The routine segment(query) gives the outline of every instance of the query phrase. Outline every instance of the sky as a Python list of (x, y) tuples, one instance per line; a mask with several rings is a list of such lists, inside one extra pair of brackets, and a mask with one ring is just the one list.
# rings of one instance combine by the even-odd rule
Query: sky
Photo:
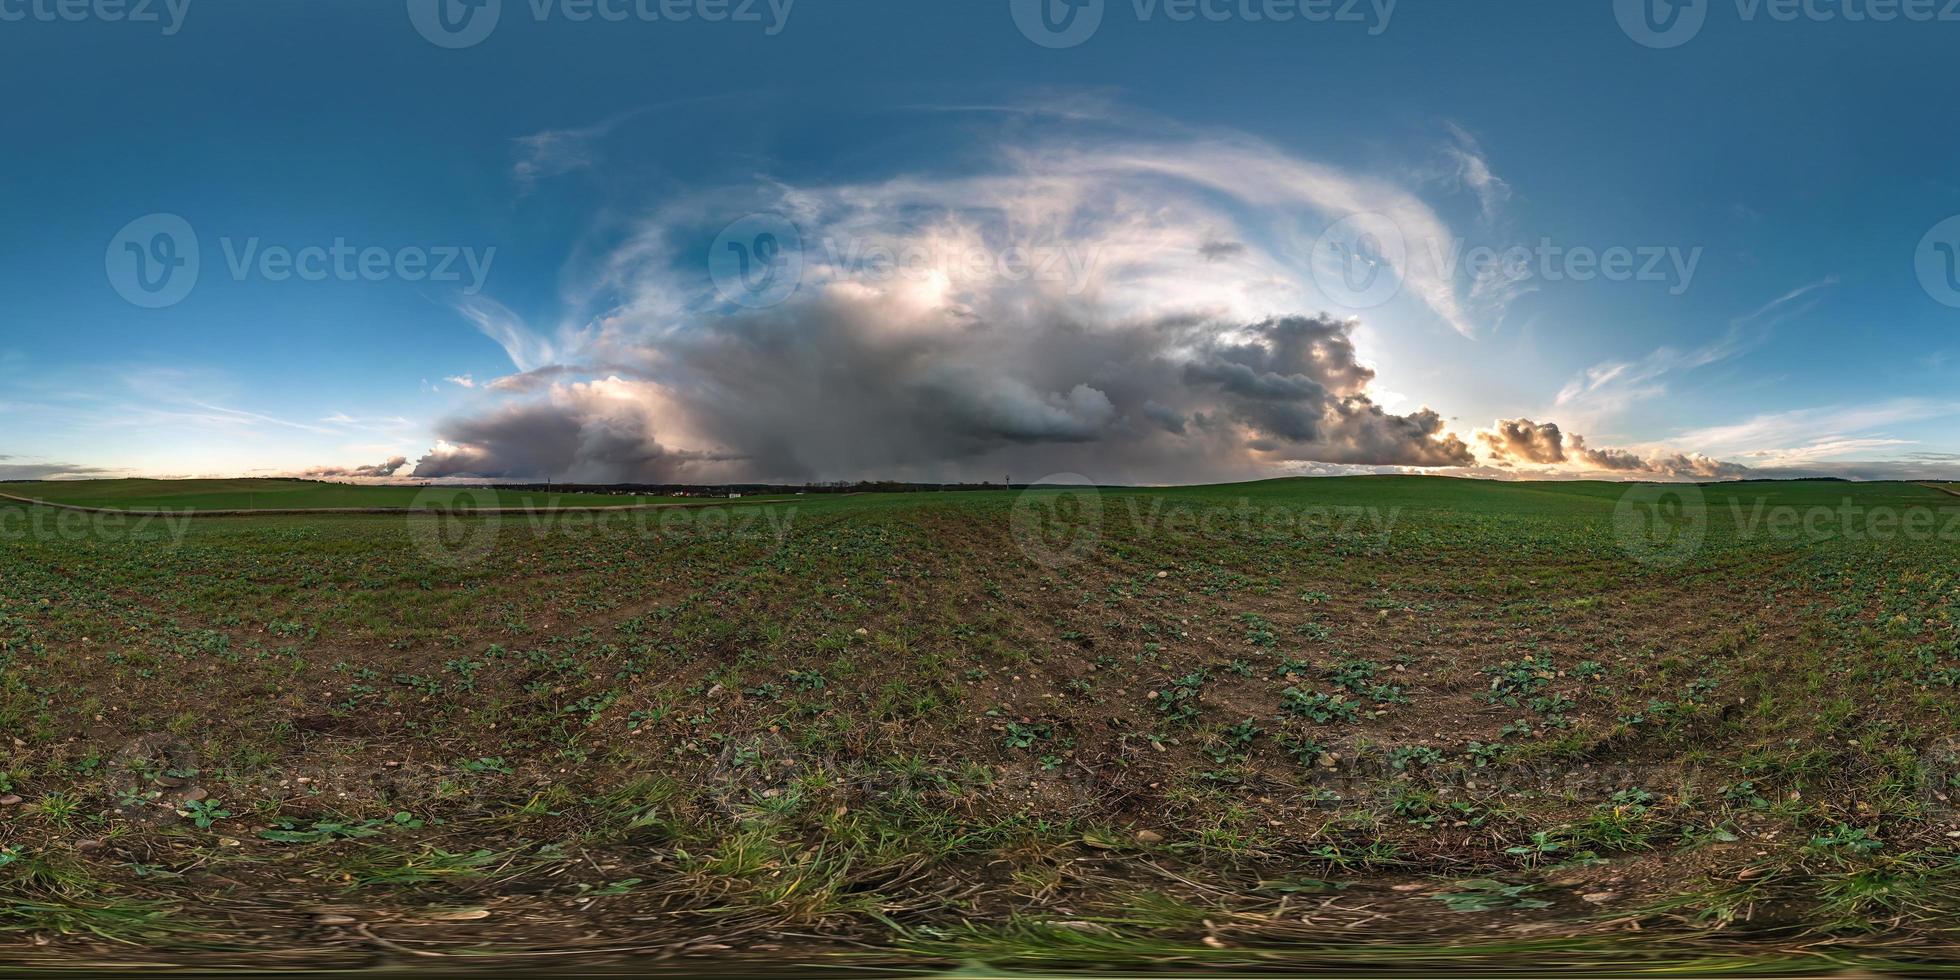
[(1340, 472), (1427, 472), (1507, 478), (1701, 479), (1804, 476), (1952, 480), (1960, 471), (1960, 139), (1948, 116), (1960, 7), (1917, 0), (1518, 0), (343, 0), (0, 0), (0, 121), (0, 478), (231, 476), (674, 483), (880, 479), (1184, 483)]

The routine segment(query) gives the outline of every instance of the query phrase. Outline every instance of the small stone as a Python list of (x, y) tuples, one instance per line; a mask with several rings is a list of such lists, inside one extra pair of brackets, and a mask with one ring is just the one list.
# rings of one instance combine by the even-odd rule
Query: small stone
[(340, 914), (321, 914), (314, 917), (315, 924), (325, 926), (342, 926), (356, 924), (359, 920), (354, 917)]
[(0, 806), (13, 806), (18, 805), (23, 802), (23, 798), (17, 795), (11, 794), (0, 796)]
[(1138, 843), (1148, 845), (1161, 843), (1164, 839), (1162, 835), (1156, 832), (1148, 830), (1140, 830), (1135, 833), (1135, 838)]
[(1588, 903), (1595, 904), (1600, 904), (1612, 901), (1618, 898), (1617, 893), (1606, 891), (1589, 893), (1582, 896), (1582, 900)]
[(89, 839), (80, 841), (75, 846), (76, 851), (80, 853), (91, 853), (103, 850), (106, 845), (100, 840)]
[(1737, 876), (1738, 880), (1747, 881), (1755, 880), (1763, 877), (1768, 874), (1768, 869), (1759, 867), (1757, 868), (1748, 868), (1739, 872)]
[(869, 630), (863, 627), (859, 627), (854, 631), (855, 635), (862, 636), (869, 636)]
[(1171, 574), (1167, 571), (1161, 570), (1156, 573), (1156, 577), (1160, 579), (1167, 578)]

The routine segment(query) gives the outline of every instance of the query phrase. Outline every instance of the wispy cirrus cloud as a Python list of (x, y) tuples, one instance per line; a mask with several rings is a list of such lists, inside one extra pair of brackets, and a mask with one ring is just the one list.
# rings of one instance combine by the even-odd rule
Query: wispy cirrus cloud
[(1887, 436), (1883, 429), (1902, 424), (1960, 416), (1960, 401), (1903, 398), (1868, 404), (1818, 407), (1759, 414), (1739, 422), (1689, 430), (1678, 434), (1678, 441), (1714, 452), (1730, 452), (1761, 460), (1767, 465), (1809, 461), (1887, 446), (1913, 445), (1913, 441)]
[(1457, 184), (1475, 194), (1486, 222), (1496, 220), (1503, 206), (1512, 198), (1512, 190), (1509, 184), (1495, 173), (1486, 157), (1478, 139), (1465, 128), (1454, 123), (1445, 123), (1451, 139), (1443, 150), (1449, 165), (1448, 176)]
[(1692, 348), (1661, 347), (1636, 360), (1605, 361), (1587, 368), (1565, 384), (1556, 396), (1552, 410), (1578, 425), (1594, 427), (1626, 412), (1637, 403), (1666, 395), (1672, 377), (1740, 357), (1764, 345), (1777, 325), (1814, 309), (1816, 294), (1838, 283), (1834, 275), (1788, 290), (1755, 310), (1731, 320), (1723, 334), (1713, 342)]
[(601, 144), (619, 125), (647, 110), (638, 109), (617, 115), (589, 126), (545, 130), (514, 138), (511, 176), (522, 192), (529, 193), (543, 180), (597, 167), (602, 160)]

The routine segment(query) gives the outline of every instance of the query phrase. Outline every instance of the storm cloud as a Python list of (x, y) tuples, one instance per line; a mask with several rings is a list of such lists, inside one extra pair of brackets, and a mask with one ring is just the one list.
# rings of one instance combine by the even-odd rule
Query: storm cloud
[(905, 311), (877, 297), (837, 290), (774, 310), (717, 318), (638, 353), (649, 376), (550, 385), (546, 395), (444, 423), (441, 446), (418, 464), (414, 476), (552, 477), (589, 482), (886, 477), (962, 479), (1071, 471), (1113, 480), (1171, 481), (1261, 475), (1288, 461), (1427, 467), (1470, 464), (1471, 452), (1431, 410), (1399, 416), (1382, 410), (1364, 392), (1374, 373), (1356, 360), (1349, 323), (1326, 317), (1286, 317), (1245, 324), (1184, 319), (1130, 324), (1088, 324), (1055, 307), (1007, 321), (939, 311)]

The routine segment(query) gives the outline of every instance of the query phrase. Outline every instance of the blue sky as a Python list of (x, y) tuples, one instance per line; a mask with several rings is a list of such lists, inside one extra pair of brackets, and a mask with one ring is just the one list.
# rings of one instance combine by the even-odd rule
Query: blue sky
[[(1960, 251), (1960, 137), (1943, 108), (1960, 28), (1937, 8), (1879, 23), (1884, 2), (1703, 0), (1669, 36), (1624, 29), (1613, 3), (1107, 1), (1086, 35), (1041, 37), (1012, 0), (611, 0), (586, 20), (577, 0), (503, 0), (459, 35), (432, 28), (436, 0), (149, 3), (157, 22), (110, 19), (115, 3), (0, 0), (0, 76), (8, 85), (0, 235), (0, 476), (303, 474), (656, 481), (1082, 475), (1163, 483), (1362, 468), (1520, 476), (1655, 477), (1827, 474), (1926, 477), (1960, 472)], [(196, 240), (197, 274), (161, 294), (144, 287), (186, 257), (181, 228)], [(730, 262), (777, 274), (775, 294), (749, 294)]]

